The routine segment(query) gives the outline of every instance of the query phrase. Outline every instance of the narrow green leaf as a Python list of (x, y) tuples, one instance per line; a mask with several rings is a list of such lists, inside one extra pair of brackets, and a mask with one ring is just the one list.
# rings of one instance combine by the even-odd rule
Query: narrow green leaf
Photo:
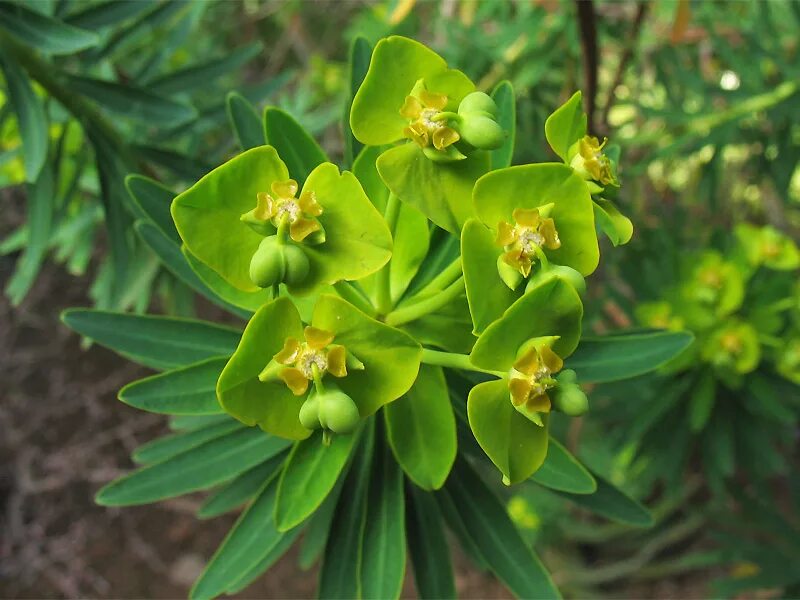
[(216, 382), (227, 360), (226, 358), (213, 358), (192, 365), (135, 381), (123, 387), (118, 394), (119, 400), (138, 409), (156, 413), (178, 415), (195, 415), (218, 414), (223, 412), (216, 398)]
[(286, 458), (285, 453), (281, 453), (242, 473), (212, 494), (208, 496), (198, 510), (197, 517), (201, 519), (209, 519), (228, 512), (237, 508), (253, 498), (266, 482), (277, 476)]
[(436, 600), (444, 598), (456, 598), (456, 592), (450, 553), (439, 509), (433, 495), (425, 492), (413, 485), (408, 485), (408, 506), (406, 514), (406, 523), (408, 546), (413, 568), (417, 594), (421, 600)]
[(208, 488), (228, 480), (282, 451), (289, 443), (285, 440), (271, 436), (257, 429), (247, 428), (207, 442), (163, 461), (136, 471), (105, 486), (97, 493), (96, 502), (106, 506), (120, 506), (145, 504)]
[(242, 332), (235, 329), (197, 320), (145, 315), (137, 315), (88, 309), (68, 309), (62, 313), (62, 321), (73, 330), (141, 364), (158, 369), (165, 369), (187, 366), (205, 359), (231, 355), (235, 350)]
[(449, 473), (456, 456), (456, 425), (442, 368), (423, 365), (413, 386), (406, 395), (386, 406), (384, 412), (387, 436), (394, 454), (409, 478), (425, 490), (437, 489), (443, 485)]
[(390, 599), (399, 597), (402, 587), (405, 572), (406, 550), (406, 542), (403, 479), (403, 472), (395, 459), (388, 444), (380, 435), (373, 461), (373, 471), (371, 476), (367, 498), (365, 529), (362, 544), (362, 563), (360, 573), (362, 597), (366, 599)]
[(84, 94), (115, 115), (140, 121), (150, 124), (174, 125), (191, 119), (196, 116), (196, 111), (192, 106), (177, 101), (162, 97), (145, 89), (102, 80), (76, 76), (70, 76), (69, 81), (70, 87), (78, 93)]
[(134, 145), (133, 149), (139, 156), (152, 163), (174, 174), (179, 179), (189, 181), (196, 181), (212, 170), (212, 167), (199, 158), (191, 156), (165, 148), (148, 145)]
[(191, 600), (210, 599), (220, 595), (247, 575), (285, 536), (275, 528), (273, 515), (278, 479), (272, 478), (263, 485), (255, 500), (237, 520), (192, 588), (189, 595)]
[(333, 488), (350, 454), (359, 433), (336, 435), (329, 447), (322, 443), (321, 431), (304, 440), (296, 443), (288, 459), (281, 475), (277, 497), (275, 519), (277, 527), (282, 531), (286, 531), (296, 526), (316, 511)]
[(320, 574), (318, 593), (319, 598), (351, 600), (361, 596), (360, 574), (362, 562), (362, 542), (366, 516), (366, 505), (374, 445), (374, 420), (370, 419), (366, 424), (360, 438), (353, 464), (348, 473), (330, 530)]
[(614, 521), (639, 527), (649, 527), (653, 525), (654, 521), (653, 517), (647, 509), (638, 502), (595, 473), (592, 473), (597, 484), (596, 493), (584, 495), (574, 495), (561, 492), (557, 493), (583, 508), (610, 519)]
[(0, 7), (0, 28), (18, 40), (38, 51), (48, 54), (59, 55), (71, 54), (98, 44), (98, 37), (92, 32), (77, 28), (37, 11), (32, 10), (19, 3), (11, 2), (1, 2)]
[(263, 126), (260, 117), (251, 103), (237, 92), (230, 92), (226, 98), (226, 109), (228, 117), (235, 134), (241, 150), (243, 151), (266, 144)]
[(507, 134), (504, 144), (498, 149), (491, 151), (491, 169), (507, 168), (512, 164), (516, 132), (516, 106), (513, 85), (508, 81), (502, 81), (492, 91), (491, 96), (497, 105), (498, 109), (497, 121)]
[(260, 54), (263, 48), (261, 42), (254, 42), (245, 46), (237, 48), (225, 56), (213, 59), (201, 64), (193, 65), (163, 75), (148, 82), (148, 88), (159, 94), (168, 96), (193, 90), (197, 88), (207, 88), (215, 79), (234, 72), (242, 66)]
[(566, 368), (576, 370), (579, 383), (601, 383), (630, 378), (655, 370), (684, 351), (692, 342), (694, 338), (690, 332), (675, 332), (661, 331), (646, 333), (618, 334), (599, 338), (583, 338), (574, 354), (566, 362)]
[(125, 180), (126, 189), (142, 216), (148, 218), (160, 231), (177, 244), (181, 243), (180, 237), (175, 226), (170, 213), (170, 205), (176, 194), (170, 189), (156, 181), (147, 177), (139, 175), (129, 175)]
[(689, 406), (689, 417), (690, 427), (693, 432), (698, 432), (703, 430), (709, 419), (713, 410), (715, 400), (716, 386), (714, 374), (712, 372), (702, 373), (699, 383), (693, 385), (690, 393)]
[(266, 571), (289, 550), (303, 529), (299, 527), (291, 531), (284, 533), (278, 542), (272, 546), (265, 556), (264, 556), (239, 579), (225, 590), (225, 595), (234, 595), (244, 590)]
[(214, 423), (227, 422), (236, 422), (228, 413), (213, 415), (187, 415), (171, 416), (169, 419), (169, 426), (172, 431), (188, 431), (200, 428)]
[(26, 249), (18, 260), (15, 272), (6, 285), (5, 292), (12, 304), (16, 306), (24, 299), (37, 277), (49, 246), (52, 226), (54, 194), (54, 183), (52, 165), (46, 165), (40, 172), (36, 182), (28, 186), (27, 209), (27, 217), (28, 237)]
[(268, 143), (275, 148), (288, 169), (290, 176), (302, 186), (311, 171), (320, 164), (327, 161), (327, 156), (314, 139), (287, 113), (275, 107), (266, 107), (264, 114), (264, 131)]
[[(305, 570), (309, 570), (322, 554), (326, 546), (341, 491), (346, 477), (344, 472), (338, 480), (333, 490), (309, 519), (303, 538), (298, 561), (301, 568)], [(344, 467), (347, 469), (349, 465)]]
[(227, 420), (215, 423), (186, 432), (168, 435), (148, 442), (136, 448), (130, 456), (137, 464), (146, 465), (157, 463), (187, 451), (215, 439), (222, 437), (245, 427), (239, 422), (232, 420)]
[(458, 539), (460, 547), (470, 559), (477, 569), (484, 571), (488, 571), (490, 567), (484, 558), (480, 547), (469, 532), (461, 514), (455, 505), (452, 496), (444, 491), (434, 494), (441, 512), (446, 522), (448, 527)]
[[(13, 59), (0, 55), (0, 62), (5, 78), (10, 104), (16, 114), (21, 139), (26, 179), (29, 182), (37, 182), (47, 159), (49, 141), (48, 122), (43, 103), (32, 87), (26, 75)], [(52, 198), (47, 198), (47, 207), (52, 202)]]
[(532, 476), (532, 481), (549, 488), (573, 494), (590, 494), (596, 491), (597, 485), (593, 477), (585, 467), (555, 439), (551, 437), (545, 461), (538, 471)]
[(350, 128), (350, 111), (354, 97), (365, 77), (368, 70), (372, 52), (372, 48), (367, 39), (362, 36), (357, 36), (352, 41), (349, 52), (349, 64), (350, 84), (349, 95), (343, 117), (343, 126), (345, 142), (345, 159), (347, 165), (352, 165), (356, 157), (360, 153), (363, 146), (353, 135)]
[(510, 519), (504, 507), (480, 478), (464, 460), (460, 459), (456, 463), (451, 476), (442, 491), (436, 493), (450, 495), (455, 508), (461, 516), (469, 534), (493, 572), (519, 598), (561, 598), (559, 593), (541, 562), (529, 547)]
[(70, 14), (63, 20), (72, 26), (89, 30), (96, 30), (101, 28), (108, 27), (127, 20), (151, 8), (156, 4), (156, 0), (111, 0), (103, 2), (92, 4), (76, 12)]

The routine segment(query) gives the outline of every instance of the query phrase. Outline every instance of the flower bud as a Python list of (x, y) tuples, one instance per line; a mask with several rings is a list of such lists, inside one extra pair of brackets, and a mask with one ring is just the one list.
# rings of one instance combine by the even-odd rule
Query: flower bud
[(271, 236), (263, 239), (251, 260), (249, 270), (250, 279), (259, 287), (266, 288), (283, 281), (284, 275), (284, 265), (283, 252), (278, 240), (277, 236)]
[(324, 392), (315, 394), (318, 401), (318, 407), (319, 423), (326, 429), (339, 434), (347, 434), (353, 432), (361, 420), (361, 416), (355, 403), (348, 395), (337, 389), (329, 389)]
[(263, 289), (281, 283), (287, 283), (291, 285), (296, 285), (300, 283), (307, 277), (310, 267), (308, 259), (302, 249), (290, 243), (280, 243), (278, 236), (274, 235), (263, 239), (250, 262), (249, 274), (252, 282)]
[(495, 117), (498, 109), (496, 104), (492, 98), (483, 92), (476, 91), (464, 97), (458, 107), (458, 113), (463, 116), (472, 113), (485, 113), (486, 116)]
[(481, 113), (471, 113), (467, 115), (463, 115), (463, 119), (457, 128), (462, 140), (474, 147), (479, 149), (488, 150), (496, 149), (502, 146), (505, 140), (505, 133), (500, 125), (491, 116), (485, 116)]
[(299, 420), (303, 427), (307, 429), (314, 430), (321, 427), (319, 416), (319, 403), (316, 394), (311, 394), (306, 400), (301, 407), (299, 413)]
[(526, 293), (537, 287), (555, 279), (559, 279), (566, 282), (576, 290), (582, 297), (586, 291), (586, 282), (582, 275), (576, 270), (567, 266), (551, 264), (547, 269), (539, 270), (535, 275), (530, 278), (526, 288)]
[(564, 370), (557, 378), (558, 384), (550, 393), (553, 409), (570, 416), (580, 416), (584, 414), (588, 411), (588, 399), (586, 395), (577, 383), (577, 378), (574, 370)]

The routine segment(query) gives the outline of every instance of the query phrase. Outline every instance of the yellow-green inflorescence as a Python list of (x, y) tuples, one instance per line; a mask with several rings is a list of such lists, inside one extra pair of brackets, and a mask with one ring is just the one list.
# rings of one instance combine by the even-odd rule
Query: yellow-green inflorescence
[(336, 337), (333, 333), (311, 326), (304, 328), (304, 341), (291, 337), (285, 339), (283, 348), (274, 356), (258, 377), (262, 381), (281, 379), (295, 396), (308, 395), (300, 410), (299, 417), (301, 424), (308, 429), (323, 429), (325, 441), (329, 441), (330, 433), (347, 434), (355, 430), (361, 418), (356, 403), (325, 376), (329, 375), (335, 378), (345, 378), (348, 372), (348, 364), (355, 369), (363, 369), (365, 365), (349, 354), (343, 345), (333, 343)]
[(576, 142), (569, 150), (570, 166), (584, 179), (594, 181), (603, 186), (608, 185), (619, 186), (612, 162), (602, 151), (608, 141), (605, 137), (601, 143), (597, 137), (586, 135)]
[(323, 208), (317, 201), (315, 193), (309, 190), (304, 191), (297, 199), (299, 187), (295, 180), (290, 179), (285, 181), (274, 181), (271, 186), (271, 193), (262, 192), (258, 193), (256, 207), (241, 216), (241, 220), (257, 232), (266, 236), (253, 256), (250, 266), (250, 278), (257, 285), (264, 288), (281, 283), (298, 284), (305, 278), (309, 270), (308, 260), (299, 245), (304, 244), (322, 244), (325, 240), (325, 232), (318, 219), (323, 213)]
[(579, 416), (588, 409), (588, 399), (577, 384), (574, 371), (568, 370), (562, 371), (564, 364), (563, 360), (550, 346), (558, 337), (533, 339), (522, 347), (508, 375), (508, 382), (510, 398), (514, 408), (537, 425), (544, 426), (542, 415), (550, 412), (555, 409), (573, 416)]
[(516, 208), (512, 214), (514, 223), (500, 222), (497, 231), (496, 244), (503, 247), (505, 251), (500, 260), (526, 278), (530, 275), (533, 263), (541, 256), (543, 247), (552, 250), (560, 248), (561, 242), (553, 219), (543, 215), (550, 206), (528, 209)]

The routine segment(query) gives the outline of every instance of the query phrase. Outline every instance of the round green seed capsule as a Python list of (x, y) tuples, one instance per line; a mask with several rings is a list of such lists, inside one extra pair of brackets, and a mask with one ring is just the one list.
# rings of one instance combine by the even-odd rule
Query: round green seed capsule
[(484, 93), (477, 91), (469, 94), (463, 98), (458, 108), (458, 113), (463, 116), (472, 113), (484, 113), (488, 116), (494, 117), (497, 113), (497, 105), (491, 97)]
[(319, 416), (319, 403), (316, 394), (311, 394), (306, 400), (301, 407), (299, 413), (299, 422), (307, 429), (314, 430), (321, 427)]
[(284, 263), (283, 250), (278, 240), (277, 236), (271, 236), (263, 239), (251, 260), (249, 270), (250, 279), (259, 287), (266, 288), (283, 281), (285, 268)]
[(463, 119), (458, 128), (459, 133), (464, 141), (474, 147), (479, 149), (488, 150), (497, 149), (503, 145), (505, 138), (505, 133), (500, 125), (491, 116), (486, 116), (482, 113), (471, 113), (463, 116)]
[(319, 402), (319, 421), (324, 428), (339, 434), (348, 434), (355, 430), (361, 419), (358, 409), (354, 401), (347, 395), (339, 390), (330, 389), (320, 394), (316, 394)]
[(309, 260), (303, 250), (298, 246), (291, 244), (286, 244), (284, 247), (284, 282), (290, 285), (297, 285), (303, 282), (308, 275), (310, 268)]
[(581, 388), (577, 385), (575, 372), (571, 370), (565, 370), (557, 378), (558, 384), (550, 393), (551, 400), (553, 408), (570, 416), (580, 416), (584, 414), (588, 411), (588, 398)]

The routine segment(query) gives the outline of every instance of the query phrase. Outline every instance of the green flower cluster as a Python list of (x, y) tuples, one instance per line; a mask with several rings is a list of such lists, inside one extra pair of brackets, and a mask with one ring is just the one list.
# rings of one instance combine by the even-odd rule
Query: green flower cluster
[[(564, 360), (576, 349), (581, 333), (585, 280), (599, 263), (597, 225), (617, 244), (629, 241), (633, 227), (610, 202), (599, 196), (607, 185), (617, 185), (616, 154), (588, 135), (578, 93), (548, 119), (545, 136), (563, 162), (491, 168), (491, 153), (512, 142), (512, 132), (503, 129), (497, 102), (429, 49), (407, 38), (390, 37), (376, 44), (368, 71), (351, 105), (350, 124), (355, 138), (365, 146), (348, 172), (322, 160), (307, 174), (289, 169), (273, 146), (254, 147), (220, 166), (175, 199), (171, 210), (185, 253), (206, 283), (232, 302), (256, 310), (216, 385), (221, 407), (240, 421), (288, 439), (304, 439), (320, 428), (327, 444), (333, 435), (357, 435), (361, 421), (389, 404), (412, 403), (434, 388), (439, 411), (428, 426), (437, 435), (455, 436), (454, 422), (441, 367), (453, 367), (496, 377), (475, 386), (468, 397), (468, 416), (475, 438), (509, 483), (525, 480), (543, 463), (547, 450), (549, 413), (554, 410), (577, 416), (588, 410), (588, 400)], [(455, 457), (454, 443), (440, 471), (431, 476), (435, 487), (444, 481)], [(397, 458), (414, 481), (422, 478), (413, 461)], [(402, 432), (394, 433), (393, 450), (402, 455)], [(447, 266), (446, 251), (434, 251), (434, 242), (453, 251)]]
[(758, 227), (742, 223), (734, 229), (735, 246), (725, 255), (713, 250), (686, 257), (680, 284), (666, 291), (664, 300), (638, 305), (637, 316), (642, 325), (674, 330), (685, 329), (695, 332), (696, 342), (664, 368), (674, 373), (711, 367), (718, 382), (729, 389), (740, 389), (744, 376), (764, 366), (795, 383), (800, 383), (800, 285), (797, 281), (797, 271), (800, 266), (800, 251), (791, 239), (770, 226)]

